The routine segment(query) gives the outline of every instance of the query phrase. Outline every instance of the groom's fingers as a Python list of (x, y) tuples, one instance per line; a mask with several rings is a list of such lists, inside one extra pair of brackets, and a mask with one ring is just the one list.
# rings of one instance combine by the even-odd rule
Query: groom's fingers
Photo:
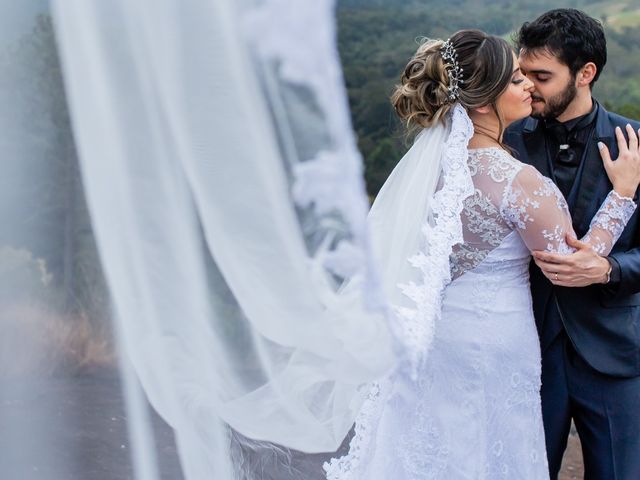
[(612, 162), (609, 150), (607, 146), (607, 145), (602, 142), (598, 142), (598, 146), (600, 154), (604, 165), (608, 172), (611, 166), (613, 162)]
[(562, 264), (567, 263), (568, 256), (541, 251), (534, 251), (533, 254), (534, 258), (545, 262), (550, 263)]
[(573, 277), (563, 276), (561, 273), (556, 276), (555, 272), (550, 274), (545, 274), (545, 277), (553, 284), (557, 286), (564, 286), (569, 287), (576, 286), (576, 281)]
[(638, 139), (635, 132), (634, 128), (629, 124), (627, 124), (626, 127), (627, 132), (629, 140), (629, 150), (634, 151), (638, 149)]
[(559, 275), (565, 275), (573, 272), (569, 266), (546, 262), (536, 259), (535, 262), (545, 275), (546, 276), (553, 276), (557, 273)]
[(624, 152), (629, 150), (629, 148), (626, 139), (622, 130), (618, 125), (615, 129), (615, 134), (617, 139), (620, 155)]
[(534, 262), (543, 270), (556, 266), (560, 265), (558, 264), (551, 262), (535, 257), (534, 258)]
[(587, 249), (591, 249), (591, 246), (588, 244), (579, 240), (573, 236), (567, 233), (566, 238), (566, 243), (571, 247), (575, 248), (579, 250)]

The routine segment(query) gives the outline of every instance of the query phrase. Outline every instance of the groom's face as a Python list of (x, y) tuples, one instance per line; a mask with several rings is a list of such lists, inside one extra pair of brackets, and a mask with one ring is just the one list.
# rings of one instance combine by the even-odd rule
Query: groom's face
[(538, 50), (530, 52), (522, 50), (518, 58), (522, 72), (533, 82), (534, 86), (532, 93), (532, 116), (538, 118), (558, 118), (574, 100), (577, 94), (576, 79), (572, 74), (568, 66), (560, 62), (556, 56), (546, 50)]

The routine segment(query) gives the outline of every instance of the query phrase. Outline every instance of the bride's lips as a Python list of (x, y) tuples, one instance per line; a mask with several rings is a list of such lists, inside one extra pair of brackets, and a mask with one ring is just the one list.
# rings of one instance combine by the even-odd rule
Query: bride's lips
[(526, 103), (531, 103), (532, 101), (532, 97), (530, 96), (523, 100)]

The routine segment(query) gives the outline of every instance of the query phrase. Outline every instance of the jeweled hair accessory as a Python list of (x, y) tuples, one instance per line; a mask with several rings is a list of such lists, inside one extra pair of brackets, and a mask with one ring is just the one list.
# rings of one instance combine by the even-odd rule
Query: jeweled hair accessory
[(448, 92), (449, 91), (448, 99), (452, 102), (456, 101), (459, 97), (459, 85), (465, 83), (462, 77), (463, 73), (463, 70), (460, 66), (457, 60), (457, 53), (449, 38), (441, 48), (441, 55), (445, 63), (445, 67), (447, 70), (447, 74), (449, 78)]

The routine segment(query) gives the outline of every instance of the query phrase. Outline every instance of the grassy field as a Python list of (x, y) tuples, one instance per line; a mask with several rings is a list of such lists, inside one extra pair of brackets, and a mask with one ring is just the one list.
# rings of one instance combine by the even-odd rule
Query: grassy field
[(599, 2), (585, 7), (585, 11), (591, 15), (602, 20), (605, 25), (615, 30), (621, 30), (626, 27), (640, 27), (640, 6), (636, 0), (613, 0), (609, 1)]

